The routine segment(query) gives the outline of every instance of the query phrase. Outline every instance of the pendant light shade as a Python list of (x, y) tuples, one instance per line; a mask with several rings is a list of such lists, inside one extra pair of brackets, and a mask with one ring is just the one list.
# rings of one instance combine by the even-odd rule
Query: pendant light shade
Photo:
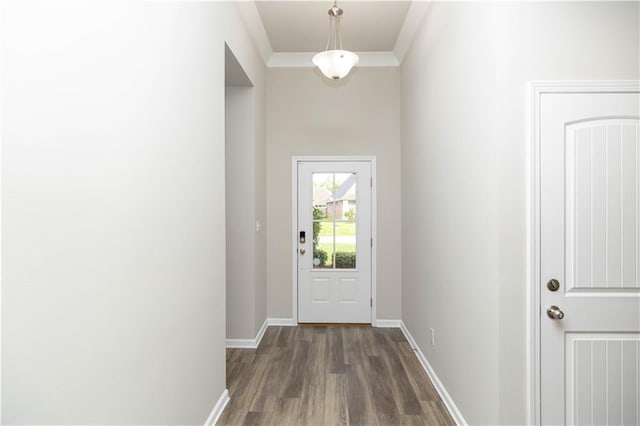
[(358, 56), (354, 53), (343, 49), (342, 44), (340, 28), (340, 19), (344, 11), (335, 4), (328, 12), (329, 18), (329, 37), (326, 50), (315, 55), (312, 60), (313, 62), (327, 78), (338, 80), (348, 75), (352, 68), (357, 64), (359, 60)]
[(327, 78), (334, 79), (336, 80), (345, 77), (358, 62), (359, 60), (358, 56), (352, 52), (344, 50), (326, 50), (315, 55), (312, 60), (313, 62)]

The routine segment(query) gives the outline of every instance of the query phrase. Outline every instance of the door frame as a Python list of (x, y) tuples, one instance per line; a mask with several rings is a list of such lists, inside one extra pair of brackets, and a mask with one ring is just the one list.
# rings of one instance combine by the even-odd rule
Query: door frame
[(528, 140), (530, 141), (529, 158), (527, 162), (529, 166), (527, 188), (528, 193), (527, 244), (527, 328), (528, 332), (527, 345), (527, 365), (529, 373), (527, 378), (528, 408), (528, 424), (540, 425), (541, 408), (540, 379), (542, 374), (540, 360), (540, 328), (541, 316), (540, 289), (536, 285), (540, 280), (540, 140), (540, 118), (541, 98), (542, 94), (603, 93), (640, 93), (640, 81), (632, 80), (604, 81), (529, 81), (528, 86)]
[(298, 163), (303, 162), (370, 162), (371, 170), (372, 183), (371, 192), (371, 235), (373, 243), (371, 250), (371, 296), (372, 300), (371, 313), (371, 325), (376, 326), (376, 313), (377, 297), (376, 293), (377, 281), (377, 203), (376, 191), (377, 186), (376, 163), (376, 156), (292, 156), (292, 227), (290, 236), (292, 245), (292, 317), (293, 326), (298, 324), (298, 257), (297, 253), (298, 245), (297, 237), (298, 227)]

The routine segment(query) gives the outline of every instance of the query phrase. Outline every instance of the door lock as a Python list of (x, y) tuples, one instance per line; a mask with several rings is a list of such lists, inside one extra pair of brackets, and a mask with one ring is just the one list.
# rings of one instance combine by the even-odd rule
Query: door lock
[(553, 305), (547, 309), (547, 314), (550, 319), (557, 320), (561, 320), (563, 319), (565, 315), (563, 311), (558, 307), (554, 305)]
[(548, 290), (552, 291), (553, 292), (557, 291), (560, 287), (560, 284), (558, 280), (556, 279), (552, 279), (548, 281), (547, 286)]

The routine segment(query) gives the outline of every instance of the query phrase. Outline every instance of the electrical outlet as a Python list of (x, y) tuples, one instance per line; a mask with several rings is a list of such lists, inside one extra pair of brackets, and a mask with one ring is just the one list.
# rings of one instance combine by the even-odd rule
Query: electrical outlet
[(430, 337), (431, 345), (434, 346), (435, 346), (435, 332), (433, 328), (430, 328)]

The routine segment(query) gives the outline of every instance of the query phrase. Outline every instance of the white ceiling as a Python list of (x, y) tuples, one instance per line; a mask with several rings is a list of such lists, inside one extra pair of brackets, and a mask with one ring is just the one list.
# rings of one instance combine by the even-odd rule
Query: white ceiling
[[(332, 1), (301, 0), (295, 1), (272, 1), (256, 1), (255, 5), (271, 45), (273, 52), (317, 52), (325, 49), (327, 43), (329, 22), (327, 11), (333, 5)], [(345, 9), (341, 22), (343, 48), (358, 52), (389, 52), (393, 50), (412, 1), (403, 0), (389, 1), (371, 1), (353, 0), (351, 1), (339, 1), (337, 5)]]

